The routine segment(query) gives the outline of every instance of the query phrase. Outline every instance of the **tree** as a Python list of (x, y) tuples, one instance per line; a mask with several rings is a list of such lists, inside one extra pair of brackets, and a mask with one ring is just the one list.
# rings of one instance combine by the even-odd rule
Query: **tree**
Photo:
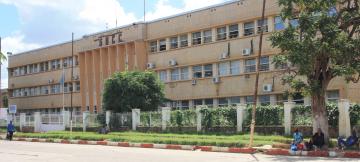
[(164, 99), (163, 86), (154, 73), (149, 71), (141, 72), (136, 71), (132, 72), (127, 71), (113, 74), (110, 78), (106, 80), (105, 85), (103, 97), (103, 102), (105, 110), (111, 110), (115, 112), (128, 112), (136, 108), (140, 109), (143, 111), (148, 111), (157, 109)]
[[(295, 90), (311, 96), (312, 104), (313, 132), (319, 127), (323, 130), (327, 143), (328, 141), (328, 118), (326, 112), (325, 93), (331, 80), (337, 77), (343, 77), (347, 81), (358, 82), (360, 69), (360, 21), (359, 0), (278, 0), (279, 4), (282, 8), (281, 13), (283, 20), (290, 20), (287, 28), (282, 31), (273, 33), (270, 38), (273, 47), (279, 48), (281, 52), (274, 60), (275, 65), (279, 65), (290, 62), (293, 67), (287, 68), (286, 73), (283, 78), (284, 83), (288, 83)], [(296, 19), (299, 23), (294, 23)]]

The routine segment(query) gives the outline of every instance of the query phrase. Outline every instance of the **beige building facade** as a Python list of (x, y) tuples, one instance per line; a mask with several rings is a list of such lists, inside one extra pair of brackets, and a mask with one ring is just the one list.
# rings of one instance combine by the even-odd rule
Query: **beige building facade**
[[(71, 49), (72, 43), (68, 42), (44, 48), (13, 55), (9, 57), (9, 104), (15, 104), (23, 111), (60, 112), (63, 106), (63, 89), (60, 83), (63, 73), (65, 73), (65, 108), (70, 107), (70, 91), (73, 91), (73, 107), (76, 107), (76, 111), (84, 111), (97, 112), (102, 111), (102, 90), (105, 79), (115, 72), (129, 70), (151, 70), (156, 72), (165, 84), (165, 94), (167, 98), (175, 101), (167, 105), (177, 108), (190, 108), (197, 105), (222, 106), (240, 103), (250, 103), (254, 101), (253, 95), (256, 69), (261, 69), (258, 101), (263, 104), (277, 104), (289, 100), (295, 100), (296, 102), (308, 104), (310, 99), (299, 94), (288, 98), (282, 94), (289, 88), (281, 84), (281, 75), (286, 65), (282, 67), (275, 67), (272, 63), (272, 58), (280, 51), (271, 47), (270, 43), (267, 39), (272, 32), (282, 30), (290, 23), (296, 26), (297, 20), (286, 20), (284, 23), (278, 15), (280, 11), (276, 0), (268, 0), (266, 6), (265, 21), (261, 21), (261, 0), (246, 0), (225, 3), (185, 13), (148, 22), (136, 23), (122, 27), (84, 36), (80, 39), (74, 41), (74, 58)], [(360, 84), (348, 84), (341, 78), (336, 78), (330, 84), (327, 95), (329, 101), (335, 101), (342, 98), (347, 98), (354, 102), (360, 102)], [(256, 67), (256, 58), (258, 51), (259, 34), (260, 30), (265, 31), (262, 57), (260, 67)], [(71, 78), (71, 66), (73, 62), (74, 76)]]

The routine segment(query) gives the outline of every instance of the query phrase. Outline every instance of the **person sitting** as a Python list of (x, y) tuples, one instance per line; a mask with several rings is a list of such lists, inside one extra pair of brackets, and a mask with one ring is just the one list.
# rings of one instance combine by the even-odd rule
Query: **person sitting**
[(109, 130), (107, 124), (103, 125), (103, 127), (99, 129), (98, 133), (101, 134), (108, 134), (109, 132)]
[(355, 128), (354, 128), (352, 132), (351, 136), (350, 136), (346, 139), (345, 139), (341, 137), (338, 138), (338, 145), (339, 149), (342, 149), (353, 146), (353, 145), (357, 144), (358, 140), (358, 138)]
[(311, 150), (314, 149), (314, 145), (316, 149), (320, 149), (324, 146), (325, 142), (324, 135), (321, 129), (319, 128), (318, 127), (317, 131), (312, 137), (309, 141), (310, 142), (306, 142), (305, 145), (307, 150)]
[(293, 139), (292, 147), (295, 146), (297, 147), (297, 150), (302, 150), (304, 149), (304, 145), (302, 144), (303, 140), (303, 136), (301, 132), (297, 129), (296, 129), (293, 135), (294, 141)]
[(298, 144), (302, 143), (303, 139), (303, 136), (301, 132), (297, 129), (296, 129), (293, 135), (294, 140), (294, 144)]

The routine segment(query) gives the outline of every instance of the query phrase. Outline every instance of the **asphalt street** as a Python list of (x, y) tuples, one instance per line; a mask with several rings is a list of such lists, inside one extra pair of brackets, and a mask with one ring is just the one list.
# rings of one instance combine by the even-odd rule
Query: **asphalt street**
[(252, 155), (248, 154), (220, 153), (195, 151), (169, 150), (137, 148), (116, 147), (110, 146), (88, 145), (58, 144), (54, 143), (36, 143), (12, 141), (0, 141), (0, 161), (3, 162), (259, 162), (270, 162), (277, 161), (281, 162), (285, 161), (298, 162), (325, 162), (347, 161), (360, 162), (360, 159), (346, 159), (324, 158), (297, 157), (281, 156), (271, 156), (260, 154), (256, 154)]

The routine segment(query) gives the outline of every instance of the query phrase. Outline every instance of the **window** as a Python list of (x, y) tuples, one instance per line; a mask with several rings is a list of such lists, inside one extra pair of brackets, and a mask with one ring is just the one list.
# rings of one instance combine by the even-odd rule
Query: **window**
[(205, 105), (209, 107), (213, 107), (213, 99), (205, 99), (204, 102), (205, 100)]
[(230, 64), (230, 74), (233, 75), (239, 75), (240, 73), (240, 61), (238, 60), (236, 61), (231, 61)]
[(166, 41), (167, 40), (163, 39), (159, 41), (159, 51), (165, 51), (166, 49)]
[(78, 56), (75, 56), (75, 64), (76, 66), (79, 65), (79, 61)]
[(40, 72), (44, 72), (45, 70), (44, 63), (40, 63)]
[(288, 101), (288, 99), (286, 95), (284, 94), (277, 94), (276, 97), (276, 101), (278, 105), (283, 105), (283, 103)]
[(212, 30), (210, 29), (211, 30), (207, 30), (203, 31), (203, 38), (204, 36), (203, 40), (205, 44), (206, 43), (212, 42)]
[(228, 98), (219, 98), (218, 101), (218, 106), (221, 107), (227, 107), (229, 103), (228, 100)]
[(226, 29), (226, 27), (220, 27), (222, 28), (217, 28), (217, 40), (225, 40), (227, 36)]
[(204, 68), (204, 73), (205, 77), (212, 77), (213, 75), (213, 73), (212, 64), (207, 64), (209, 65), (205, 65)]
[(60, 85), (58, 84), (56, 85), (51, 85), (51, 93), (54, 94), (60, 93)]
[(262, 19), (258, 20), (257, 21), (257, 25), (258, 25), (257, 29), (257, 33), (260, 33), (261, 31), (266, 32), (268, 32), (268, 20), (267, 19), (261, 20)]
[(196, 78), (194, 79), (198, 78), (202, 78), (202, 66), (195, 66), (193, 67), (192, 68), (193, 74), (193, 78)]
[(326, 94), (327, 94), (327, 98), (328, 102), (337, 103), (339, 100), (339, 91), (337, 90), (330, 90), (332, 91), (327, 91)]
[(197, 45), (201, 44), (201, 32), (194, 32), (196, 33), (192, 33), (192, 45)]
[(160, 71), (159, 74), (160, 79), (162, 82), (166, 82), (167, 80), (167, 72), (165, 69), (164, 71)]
[(72, 57), (68, 57), (67, 61), (68, 67), (71, 67), (73, 64), (73, 58)]
[(189, 101), (187, 100), (182, 100), (184, 101), (180, 101), (180, 105), (179, 108), (182, 109), (189, 109)]
[(261, 95), (263, 96), (259, 96), (259, 100), (261, 105), (263, 106), (268, 105), (270, 105), (270, 95)]
[(263, 57), (261, 57), (260, 62), (260, 69), (258, 70), (263, 71), (268, 71), (269, 69), (269, 57), (267, 56)]
[(49, 70), (49, 62), (44, 62), (44, 70), (47, 71)]
[(33, 65), (32, 64), (27, 66), (29, 66), (29, 74), (33, 73)]
[(254, 22), (248, 22), (244, 24), (244, 36), (247, 36), (255, 34), (254, 33)]
[(67, 93), (69, 91), (68, 88), (68, 84), (70, 83), (64, 83), (64, 88), (63, 86), (64, 93)]
[(229, 75), (229, 69), (228, 71), (229, 67), (229, 62), (221, 62), (223, 63), (219, 63), (219, 69), (218, 67), (219, 71), (219, 76), (224, 76)]
[(188, 35), (186, 34), (182, 35), (180, 37), (180, 47), (187, 47), (188, 45)]
[(97, 106), (94, 106), (94, 110), (93, 110), (96, 115), (97, 112)]
[(171, 46), (170, 47), (171, 49), (175, 49), (178, 48), (178, 37), (172, 37), (171, 39), (170, 37)]
[(180, 77), (179, 70), (177, 67), (176, 69), (172, 69), (171, 72), (171, 80), (174, 81), (180, 80)]
[(41, 89), (41, 93), (42, 95), (46, 95), (49, 94), (48, 86), (42, 86)]
[(51, 70), (55, 70), (56, 68), (56, 64), (57, 64), (56, 60), (52, 60), (51, 63)]
[(275, 17), (275, 21), (274, 25), (275, 31), (283, 30), (285, 27), (284, 23), (281, 17), (279, 16), (277, 16)]
[(76, 90), (77, 92), (80, 91), (80, 82), (75, 82)]
[(157, 52), (157, 41), (154, 41), (150, 42), (150, 52), (152, 53)]
[(237, 106), (235, 105), (240, 104), (240, 97), (236, 96), (238, 97), (230, 97), (230, 104), (233, 106)]
[(64, 68), (68, 67), (68, 58), (64, 58), (63, 61), (63, 66)]
[(68, 89), (69, 92), (73, 92), (74, 91), (73, 88), (73, 83), (67, 83)]
[(254, 97), (252, 96), (245, 96), (245, 100), (246, 104), (254, 104)]
[(255, 59), (249, 59), (245, 61), (245, 72), (247, 73), (251, 72), (255, 72), (256, 70), (256, 63)]
[(61, 63), (59, 58), (58, 60), (56, 60), (57, 65), (56, 69), (60, 69), (61, 67)]
[(183, 67), (185, 68), (181, 68), (180, 71), (181, 74), (180, 79), (183, 80), (188, 80), (189, 78), (189, 68), (187, 67)]
[(203, 103), (202, 99), (196, 99), (198, 100), (193, 100), (195, 108), (196, 108), (196, 106), (204, 105), (203, 104)]
[(298, 19), (291, 19), (290, 22), (290, 26), (295, 28), (299, 26), (299, 22)]
[(235, 25), (230, 25), (229, 28), (229, 38), (234, 38), (238, 37), (239, 33), (239, 31), (238, 24), (233, 24)]

